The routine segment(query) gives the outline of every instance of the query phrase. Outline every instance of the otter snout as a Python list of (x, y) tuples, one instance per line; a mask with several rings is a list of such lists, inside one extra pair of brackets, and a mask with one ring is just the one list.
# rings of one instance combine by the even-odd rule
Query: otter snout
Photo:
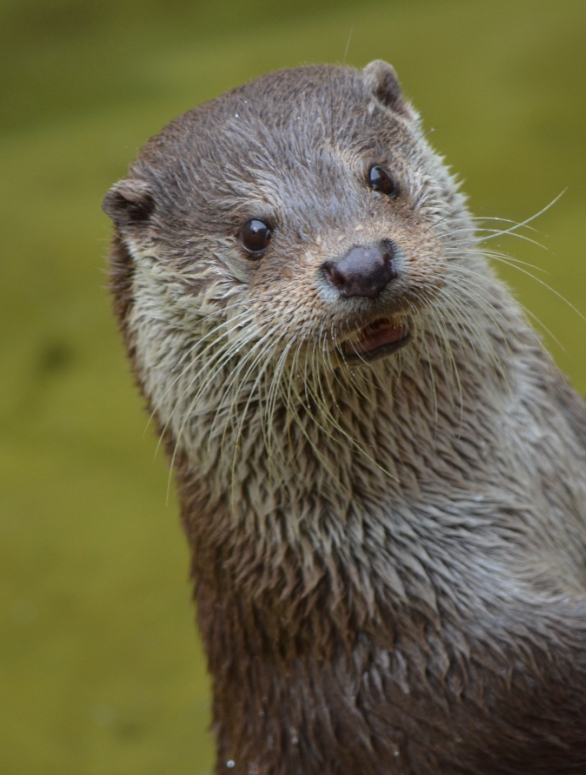
[(353, 247), (344, 257), (336, 261), (327, 261), (323, 263), (322, 270), (325, 277), (339, 292), (341, 297), (366, 297), (372, 299), (376, 299), (392, 279), (397, 278), (397, 272), (395, 267), (393, 243), (389, 240), (382, 240), (376, 244)]

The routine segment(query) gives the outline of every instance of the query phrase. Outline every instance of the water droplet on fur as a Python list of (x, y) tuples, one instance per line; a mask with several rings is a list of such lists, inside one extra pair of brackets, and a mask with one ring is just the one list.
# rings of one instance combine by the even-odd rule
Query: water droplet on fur
[(235, 767), (235, 761), (233, 760), (229, 760), (226, 762), (226, 766), (231, 769)]

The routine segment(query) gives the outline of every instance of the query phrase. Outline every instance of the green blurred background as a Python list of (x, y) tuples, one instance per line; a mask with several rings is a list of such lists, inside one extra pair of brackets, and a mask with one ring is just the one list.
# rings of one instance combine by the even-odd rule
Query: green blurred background
[(110, 224), (99, 208), (103, 194), (121, 176), (147, 137), (180, 112), (266, 70), (312, 62), (343, 62), (362, 66), (375, 57), (390, 60), (433, 134), (432, 141), (464, 179), (475, 214), (522, 220), (537, 212), (566, 188), (563, 198), (534, 223), (544, 249), (512, 238), (489, 242), (538, 267), (534, 272), (556, 291), (504, 266), (498, 267), (523, 302), (560, 341), (546, 340), (556, 359), (582, 392), (586, 391), (586, 365), (583, 355), (586, 324), (556, 293), (586, 313), (585, 209), (586, 199), (586, 3), (582, 0), (395, 0), (382, 3), (323, 0), (263, 0), (182, 2), (175, 0), (1, 0), (0, 5), (0, 122), (0, 209), (2, 244), (0, 264), (0, 494), (1, 610), (0, 683), (0, 774), (5, 775), (200, 775), (212, 766), (212, 741), (206, 730), (209, 719), (209, 684), (192, 620), (186, 551), (172, 494), (167, 505), (168, 471), (131, 382), (104, 288)]

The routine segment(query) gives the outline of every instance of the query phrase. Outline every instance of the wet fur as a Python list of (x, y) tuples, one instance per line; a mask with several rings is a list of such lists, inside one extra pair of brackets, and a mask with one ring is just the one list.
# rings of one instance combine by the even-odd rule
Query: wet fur
[[(232, 771), (256, 775), (425, 775), (586, 773), (586, 409), (556, 369), (513, 299), (487, 266), (458, 186), (424, 139), (416, 114), (404, 100), (391, 67), (373, 62), (365, 71), (321, 65), (267, 75), (181, 116), (147, 144), (126, 178), (109, 192), (104, 205), (116, 224), (111, 281), (117, 314), (137, 379), (155, 416), (175, 468), (185, 528), (192, 550), (195, 599), (212, 679), (219, 773)], [(398, 246), (399, 276), (378, 299), (340, 299), (320, 273), (320, 266), (358, 245), (389, 238)], [(382, 313), (408, 319), (413, 339), (400, 353), (372, 364), (349, 367), (336, 345)], [(239, 248), (238, 229), (251, 216), (271, 221), (275, 236), (266, 257), (253, 261)], [(380, 163), (395, 174), (402, 194), (393, 202), (368, 188), (365, 177), (370, 163)]]

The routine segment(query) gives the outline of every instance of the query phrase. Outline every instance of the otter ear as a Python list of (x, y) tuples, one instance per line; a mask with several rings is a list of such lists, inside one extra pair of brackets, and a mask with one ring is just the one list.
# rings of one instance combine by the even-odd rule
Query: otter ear
[(147, 224), (155, 208), (154, 198), (150, 185), (144, 181), (133, 179), (125, 179), (115, 184), (106, 195), (103, 201), (103, 209), (112, 220), (121, 232), (130, 229), (136, 229)]
[(363, 76), (367, 88), (380, 103), (402, 116), (410, 120), (414, 120), (416, 115), (404, 99), (396, 73), (392, 66), (381, 60), (373, 60), (363, 70)]

